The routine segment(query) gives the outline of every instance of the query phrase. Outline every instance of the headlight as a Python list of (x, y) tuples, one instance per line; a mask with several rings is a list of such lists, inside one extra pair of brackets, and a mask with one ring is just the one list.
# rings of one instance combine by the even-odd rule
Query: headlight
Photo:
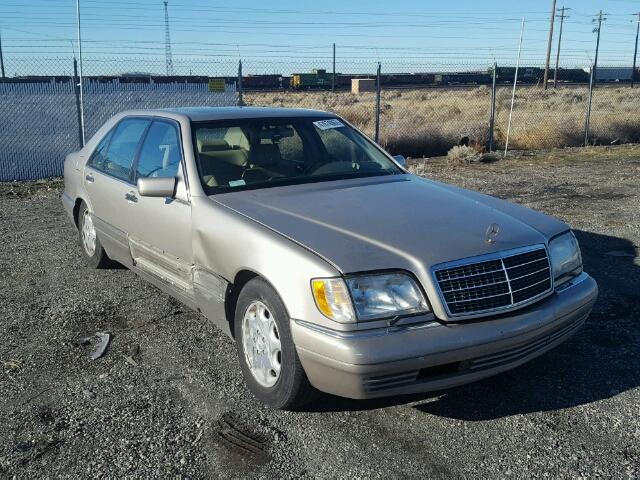
[(358, 320), (369, 320), (425, 312), (429, 310), (421, 290), (411, 276), (403, 273), (390, 273), (348, 277), (346, 282), (353, 300)]
[(345, 282), (342, 278), (319, 279), (312, 280), (312, 289), (317, 306), (324, 315), (333, 320), (340, 322), (354, 322), (356, 318), (361, 321), (378, 319), (418, 313), (428, 312), (429, 308), (421, 290), (411, 276), (401, 273), (389, 273), (352, 276), (347, 278)]
[[(568, 278), (569, 274), (576, 274), (580, 272), (582, 268), (582, 261), (580, 249), (577, 240), (572, 232), (568, 232), (557, 237), (550, 242), (549, 247), (551, 264), (554, 278), (562, 281), (555, 283), (561, 283)], [(567, 277), (565, 280), (561, 277)]]

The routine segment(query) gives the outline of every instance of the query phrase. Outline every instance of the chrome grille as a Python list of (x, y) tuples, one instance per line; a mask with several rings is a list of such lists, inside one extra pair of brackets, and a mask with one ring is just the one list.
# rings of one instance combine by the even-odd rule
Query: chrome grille
[(543, 245), (503, 253), (475, 259), (464, 260), (434, 267), (434, 273), (442, 300), (450, 316), (474, 315), (493, 311), (513, 308), (529, 303), (551, 291), (552, 281), (550, 266), (546, 249)]

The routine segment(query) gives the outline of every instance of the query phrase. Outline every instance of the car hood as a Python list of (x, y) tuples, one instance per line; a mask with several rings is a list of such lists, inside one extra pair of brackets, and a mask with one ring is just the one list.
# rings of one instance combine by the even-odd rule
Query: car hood
[[(408, 174), (334, 181), (241, 191), (215, 195), (212, 199), (274, 230), (318, 254), (344, 273), (389, 269), (407, 269), (419, 276), (426, 275), (431, 266), (444, 262), (492, 252), (547, 242), (549, 238), (566, 230), (566, 224), (551, 217), (499, 199)], [(499, 226), (499, 233), (494, 243), (487, 243), (487, 228), (494, 223)]]

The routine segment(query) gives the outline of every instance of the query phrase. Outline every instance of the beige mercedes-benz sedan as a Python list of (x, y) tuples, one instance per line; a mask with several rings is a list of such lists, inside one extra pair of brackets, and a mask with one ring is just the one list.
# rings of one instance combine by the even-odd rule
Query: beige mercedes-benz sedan
[(124, 112), (109, 120), (82, 149), (65, 160), (63, 204), (79, 232), (81, 249), (91, 267), (100, 268), (118, 262), (214, 322), (235, 340), (243, 374), (250, 389), (265, 405), (288, 409), (309, 401), (317, 390), (352, 398), (367, 398), (442, 389), (487, 377), (520, 365), (565, 341), (581, 327), (591, 310), (598, 293), (596, 282), (583, 271), (579, 246), (568, 225), (554, 218), (492, 197), (415, 176), (405, 170), (402, 157), (392, 157), (339, 116), (322, 111), (236, 107)]

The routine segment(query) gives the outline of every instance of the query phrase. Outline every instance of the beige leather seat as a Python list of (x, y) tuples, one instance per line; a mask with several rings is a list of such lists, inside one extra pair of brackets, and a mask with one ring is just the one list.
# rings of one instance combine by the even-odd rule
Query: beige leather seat
[(202, 152), (199, 156), (202, 172), (204, 182), (209, 186), (229, 185), (229, 181), (242, 179), (242, 175), (246, 168), (248, 157), (246, 150), (236, 149), (231, 150), (213, 151)]

